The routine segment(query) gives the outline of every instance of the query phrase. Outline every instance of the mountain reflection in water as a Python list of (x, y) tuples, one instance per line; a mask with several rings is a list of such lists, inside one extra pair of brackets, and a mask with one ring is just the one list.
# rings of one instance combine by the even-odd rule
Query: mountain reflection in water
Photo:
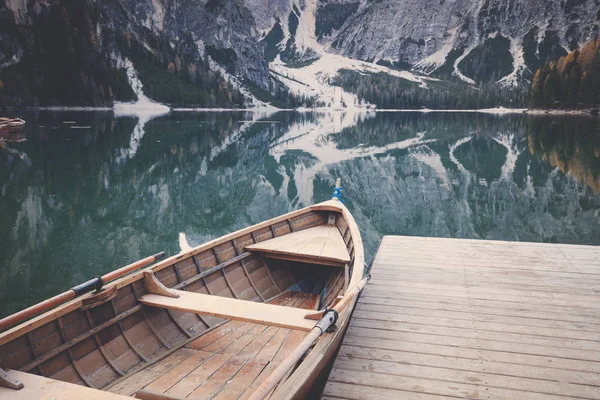
[(600, 126), (597, 118), (509, 115), (414, 113), (304, 113), (284, 112), (264, 114), (240, 112), (200, 113), (177, 112), (151, 118), (115, 117), (110, 113), (41, 112), (27, 117), (26, 142), (4, 142), (0, 148), (0, 238), (0, 317), (51, 296), (89, 278), (164, 249), (171, 256), (179, 251), (179, 233), (184, 232), (191, 246), (330, 197), (336, 176), (342, 178), (345, 198), (362, 231), (368, 259), (372, 258), (381, 235), (390, 234), (592, 244), (600, 244)]

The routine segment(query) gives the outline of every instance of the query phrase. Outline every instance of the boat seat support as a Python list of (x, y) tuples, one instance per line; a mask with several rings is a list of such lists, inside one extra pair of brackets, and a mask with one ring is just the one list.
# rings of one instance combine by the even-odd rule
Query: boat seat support
[(179, 296), (175, 291), (168, 288), (158, 280), (152, 271), (144, 271), (144, 284), (146, 289), (149, 293), (174, 298), (178, 298)]
[(10, 389), (19, 390), (23, 388), (24, 387), (23, 383), (18, 380), (15, 378), (10, 376), (7, 372), (0, 368), (0, 386), (6, 387)]
[[(11, 370), (6, 372), (11, 380), (19, 381), (23, 383), (21, 389), (16, 397), (20, 399), (41, 399), (64, 400), (82, 399), (91, 400), (131, 400), (130, 397), (120, 395), (79, 385), (24, 372), (15, 370)], [(4, 387), (0, 386), (0, 399), (15, 398), (15, 393)]]

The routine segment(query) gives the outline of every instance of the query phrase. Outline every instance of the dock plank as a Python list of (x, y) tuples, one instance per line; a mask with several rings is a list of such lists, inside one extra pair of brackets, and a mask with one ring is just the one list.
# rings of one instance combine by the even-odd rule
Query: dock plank
[(600, 318), (594, 315), (569, 313), (564, 311), (557, 311), (553, 309), (536, 309), (519, 307), (511, 307), (511, 305), (491, 302), (459, 301), (438, 300), (422, 297), (417, 298), (410, 296), (403, 296), (400, 298), (377, 297), (370, 293), (364, 293), (362, 305), (366, 307), (373, 305), (378, 305), (393, 306), (397, 310), (398, 306), (402, 306), (405, 312), (418, 313), (430, 309), (442, 311), (457, 312), (468, 312), (472, 314), (476, 314), (494, 316), (501, 316), (561, 321), (566, 323), (577, 322), (596, 325), (600, 324)]
[(407, 316), (430, 316), (438, 318), (443, 318), (461, 321), (489, 322), (498, 324), (560, 329), (567, 330), (573, 330), (577, 332), (591, 332), (593, 337), (598, 338), (597, 334), (600, 327), (599, 323), (587, 323), (579, 321), (572, 321), (559, 319), (559, 317), (549, 318), (544, 314), (534, 313), (526, 316), (506, 315), (502, 315), (479, 312), (475, 312), (469, 308), (458, 310), (445, 307), (433, 308), (406, 308), (398, 309), (398, 307), (393, 305), (384, 305), (376, 303), (362, 303), (356, 310), (371, 313), (378, 313), (402, 315)]
[(385, 236), (373, 261), (372, 278), (361, 295), (323, 394), (323, 399), (388, 399), (399, 398), (425, 400), (455, 398), (518, 399), (600, 399), (600, 247), (573, 245), (393, 236)]

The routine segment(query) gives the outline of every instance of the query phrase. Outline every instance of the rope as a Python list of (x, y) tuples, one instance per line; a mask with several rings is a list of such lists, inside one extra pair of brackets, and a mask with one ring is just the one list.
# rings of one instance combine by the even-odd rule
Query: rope
[(342, 197), (342, 193), (343, 187), (335, 187), (332, 196), (332, 198), (337, 198), (343, 205), (344, 203), (344, 201)]

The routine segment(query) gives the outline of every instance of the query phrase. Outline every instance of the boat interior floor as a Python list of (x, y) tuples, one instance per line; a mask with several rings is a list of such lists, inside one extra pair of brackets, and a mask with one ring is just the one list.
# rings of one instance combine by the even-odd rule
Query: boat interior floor
[[(107, 391), (144, 399), (243, 399), (250, 396), (254, 390), (287, 355), (291, 353), (309, 332), (247, 322), (230, 320), (216, 327), (162, 359), (116, 383)], [(287, 291), (268, 302), (273, 304), (312, 310), (317, 310), (319, 303), (319, 295), (310, 293)]]

